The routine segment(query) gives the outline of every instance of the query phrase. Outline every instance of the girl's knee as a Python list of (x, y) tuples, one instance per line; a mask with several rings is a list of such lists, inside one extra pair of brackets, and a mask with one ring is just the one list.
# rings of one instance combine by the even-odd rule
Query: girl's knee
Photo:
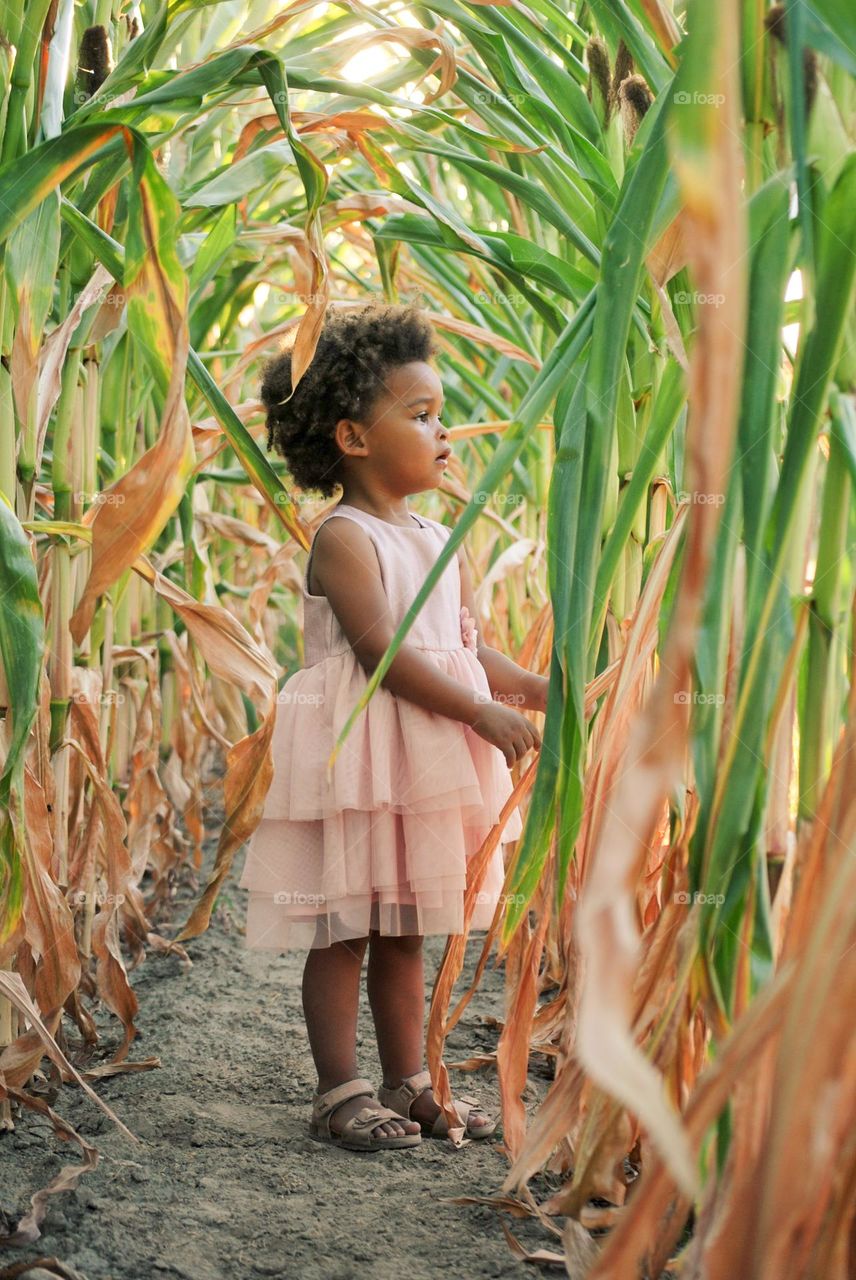
[[(317, 949), (325, 954), (336, 957), (359, 959), (363, 958), (369, 941), (368, 935), (364, 937), (334, 941), (327, 946)], [(314, 953), (310, 951), (310, 956)]]
[(351, 954), (363, 956), (369, 942), (368, 936), (343, 941), (337, 944), (340, 948), (345, 949)]

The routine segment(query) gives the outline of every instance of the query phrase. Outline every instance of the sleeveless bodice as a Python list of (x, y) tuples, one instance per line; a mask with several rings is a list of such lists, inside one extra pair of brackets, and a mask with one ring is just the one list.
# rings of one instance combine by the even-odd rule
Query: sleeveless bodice
[[(412, 526), (397, 526), (349, 505), (340, 503), (320, 522), (319, 528), (333, 518), (348, 518), (359, 524), (372, 540), (377, 554), (380, 573), (395, 627), (401, 623), (452, 531), (438, 522), (423, 516), (413, 516)], [(438, 650), (462, 648), (460, 574), (457, 557), (452, 558), (407, 634), (405, 642), (416, 647)], [(348, 650), (350, 645), (326, 596), (310, 593), (308, 588), (311, 551), (303, 581), (304, 621), (304, 663), (307, 667)]]

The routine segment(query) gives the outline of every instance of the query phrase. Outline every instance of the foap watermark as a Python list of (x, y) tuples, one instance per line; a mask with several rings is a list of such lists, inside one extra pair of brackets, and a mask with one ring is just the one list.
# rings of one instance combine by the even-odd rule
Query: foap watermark
[(480, 905), (490, 905), (496, 902), (505, 905), (509, 904), (514, 905), (523, 905), (526, 900), (526, 896), (520, 893), (515, 894), (503, 893), (496, 895), (490, 893), (486, 891), (478, 891), (476, 894), (476, 903)]
[(524, 496), (520, 494), (514, 493), (505, 494), (482, 491), (478, 491), (472, 494), (472, 501), (480, 505), (517, 506), (524, 502)]
[(525, 695), (521, 694), (505, 694), (497, 692), (496, 694), (489, 693), (482, 690), (473, 690), (473, 697), (475, 702), (484, 703), (489, 703), (493, 702), (509, 704), (515, 706), (525, 704)]
[(500, 291), (488, 291), (482, 290), (474, 294), (474, 301), (482, 303), (489, 303), (499, 305), (510, 305), (516, 308), (521, 307), (527, 303), (522, 295), (518, 293), (507, 293)]
[(676, 290), (673, 297), (674, 303), (701, 306), (719, 307), (723, 305), (726, 299), (724, 293), (707, 293), (700, 291)]
[(69, 895), (68, 900), (73, 905), (84, 905), (91, 901), (100, 907), (121, 905), (126, 899), (126, 895), (122, 894), (99, 893), (96, 891), (76, 890)]
[(723, 493), (692, 491), (687, 491), (681, 490), (676, 492), (676, 499), (679, 504), (686, 503), (701, 505), (722, 506), (725, 502), (727, 496)]
[(265, 299), (268, 302), (272, 300), (276, 302), (294, 303), (298, 301), (307, 306), (323, 306), (329, 302), (329, 295), (322, 292), (310, 292), (306, 293), (300, 292), (296, 289), (287, 289), (277, 286), (269, 286)]
[(325, 700), (325, 695), (321, 693), (303, 692), (299, 691), (281, 690), (277, 699), (278, 703), (291, 704), (300, 704), (314, 706), (319, 706), (323, 704)]
[(76, 504), (85, 504), (94, 506), (109, 505), (122, 506), (125, 502), (125, 495), (120, 493), (102, 492), (76, 491), (73, 496)]
[(501, 95), (497, 92), (484, 90), (478, 90), (473, 95), (473, 102), (482, 105), (494, 103), (499, 99), (507, 101), (518, 107), (527, 100), (528, 96), (524, 91), (516, 90), (506, 90)]
[(290, 494), (284, 491), (278, 491), (274, 496), (274, 501), (275, 505), (285, 507), (290, 503), (295, 506), (315, 506), (318, 502), (317, 496), (303, 493), (294, 493)]
[[(119, 308), (123, 307), (126, 301), (125, 293), (113, 285), (102, 285), (90, 297), (88, 305), (105, 305)], [(76, 303), (80, 297), (84, 296), (85, 290), (81, 289), (72, 291), (70, 295), (70, 300), (72, 304)]]
[(121, 692), (113, 690), (107, 690), (102, 692), (90, 695), (82, 691), (75, 692), (72, 696), (72, 701), (80, 703), (88, 703), (92, 705), (121, 705), (125, 703), (126, 699), (126, 695)]
[(673, 900), (676, 904), (683, 905), (690, 905), (698, 903), (704, 905), (723, 905), (726, 897), (722, 894), (705, 894), (698, 891), (691, 893), (684, 891), (680, 891), (673, 894)]
[(673, 94), (673, 102), (677, 105), (697, 105), (721, 107), (725, 101), (725, 95), (714, 93), (705, 93), (697, 91), (679, 91)]
[(276, 905), (295, 905), (318, 906), (326, 903), (326, 895), (319, 893), (308, 893), (288, 891), (276, 891), (272, 898)]
[(691, 703), (701, 705), (723, 705), (725, 701), (725, 694), (717, 693), (705, 693), (698, 691), (691, 691), (681, 690), (674, 694), (673, 702), (684, 705)]
[(100, 110), (107, 110), (114, 104), (124, 105), (127, 98), (127, 89), (120, 93), (107, 90), (97, 90), (93, 93), (77, 86), (73, 92), (72, 99), (76, 108), (94, 100), (94, 105)]

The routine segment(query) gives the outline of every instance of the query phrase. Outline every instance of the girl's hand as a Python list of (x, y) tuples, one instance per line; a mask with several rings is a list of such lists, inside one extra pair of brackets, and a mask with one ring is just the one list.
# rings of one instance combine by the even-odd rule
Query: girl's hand
[(480, 736), (502, 751), (509, 767), (522, 758), (531, 748), (540, 749), (542, 739), (536, 728), (518, 710), (486, 698), (471, 726)]

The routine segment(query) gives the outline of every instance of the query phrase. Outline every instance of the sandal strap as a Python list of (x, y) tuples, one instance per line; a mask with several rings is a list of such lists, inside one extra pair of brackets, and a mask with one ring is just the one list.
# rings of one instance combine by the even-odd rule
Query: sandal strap
[(313, 1111), (316, 1119), (321, 1119), (329, 1115), (340, 1105), (351, 1098), (366, 1094), (374, 1098), (375, 1094), (373, 1083), (366, 1078), (357, 1078), (342, 1083), (322, 1094), (316, 1094), (313, 1100)]
[(392, 1092), (408, 1105), (408, 1115), (409, 1113), (409, 1105), (425, 1091), (433, 1087), (429, 1070), (425, 1069), (403, 1078), (400, 1085)]
[[(405, 1094), (409, 1102), (414, 1101), (422, 1092), (433, 1087), (429, 1070), (425, 1069), (411, 1076), (404, 1078), (400, 1086), (393, 1092)], [(471, 1109), (479, 1109), (479, 1099), (473, 1096), (460, 1094), (452, 1102), (460, 1101), (469, 1104)]]
[(348, 1133), (356, 1130), (371, 1129), (387, 1121), (392, 1120), (402, 1121), (407, 1118), (400, 1115), (390, 1108), (385, 1106), (372, 1104), (364, 1107), (347, 1121), (342, 1128), (342, 1133)]

